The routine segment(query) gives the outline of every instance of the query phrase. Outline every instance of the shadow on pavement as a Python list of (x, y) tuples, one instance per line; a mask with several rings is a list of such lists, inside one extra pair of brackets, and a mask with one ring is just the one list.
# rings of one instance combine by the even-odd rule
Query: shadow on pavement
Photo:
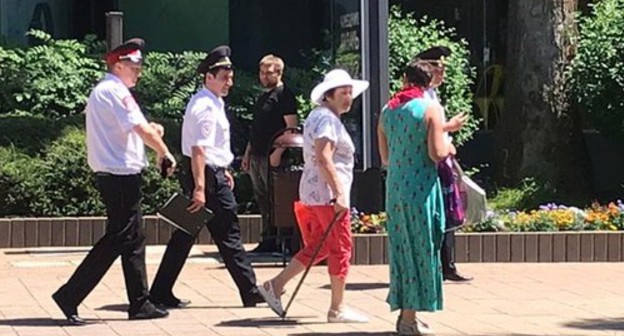
[(31, 249), (15, 250), (5, 251), (4, 254), (9, 255), (26, 255), (30, 254), (37, 255), (42, 254), (40, 255), (52, 254), (56, 255), (57, 254), (67, 254), (80, 253), (84, 253), (89, 251), (90, 247), (83, 247), (85, 248), (77, 247), (68, 247), (66, 248), (52, 248), (54, 249), (38, 248)]
[[(255, 266), (260, 265), (264, 266), (263, 264), (273, 267), (277, 266), (282, 267), (283, 262), (289, 263), (292, 258), (288, 255), (285, 260), (280, 253), (253, 253), (247, 252), (247, 255), (251, 261)], [(205, 252), (200, 255), (192, 255), (187, 258), (192, 259), (210, 259), (215, 260), (215, 263), (223, 264), (223, 260), (219, 252)]]
[(348, 332), (328, 333), (319, 333), (315, 332), (305, 333), (297, 333), (289, 334), (289, 336), (388, 336), (393, 335), (391, 336), (396, 336), (397, 334), (393, 332), (373, 332), (353, 331)]
[[(183, 308), (169, 308), (166, 310), (177, 310), (200, 309), (231, 309), (242, 308), (242, 305), (220, 305), (216, 304), (211, 306), (205, 305), (200, 306), (192, 304), (188, 306)], [(127, 312), (128, 308), (128, 304), (112, 304), (110, 305), (105, 305), (94, 309), (96, 310), (103, 311), (108, 311)], [(265, 308), (263, 307), (256, 307), (259, 308)]]
[[(33, 327), (46, 327), (69, 326), (75, 326), (68, 323), (66, 319), (56, 319), (43, 317), (41, 318), (28, 318), (6, 319), (0, 320), (0, 326), (6, 325), (4, 326), (18, 327), (22, 326)], [(100, 320), (92, 320), (86, 319), (87, 325), (91, 324), (100, 323)], [(79, 325), (74, 327), (80, 327)]]
[(604, 319), (584, 319), (576, 321), (568, 322), (563, 324), (564, 326), (572, 328), (588, 330), (609, 330), (624, 331), (624, 318), (606, 318)]
[[(236, 305), (216, 305), (218, 304), (212, 305), (194, 305), (191, 303), (192, 304), (188, 306), (180, 309), (174, 309), (177, 310), (198, 309), (239, 309), (237, 308), (243, 309), (242, 304)], [(259, 307), (248, 308), (244, 308), (244, 309), (248, 310), (249, 309), (258, 309), (262, 308), (266, 309), (266, 307), (258, 306)], [(172, 309), (167, 309), (170, 310), (174, 310)]]
[(281, 318), (269, 318), (247, 319), (232, 320), (220, 322), (217, 326), (234, 327), (274, 327), (285, 326), (283, 327), (311, 324), (319, 324), (316, 322), (300, 322), (299, 319), (317, 317), (315, 316), (296, 316), (292, 317), (289, 317), (283, 321)]
[[(366, 290), (383, 289), (388, 288), (389, 284), (387, 283), (347, 283), (346, 286), (346, 290), (350, 290), (357, 291)], [(319, 287), (322, 289), (326, 289), (329, 290), (330, 288), (330, 284)]]
[(126, 304), (111, 304), (109, 305), (105, 305), (98, 308), (95, 308), (95, 310), (108, 311), (128, 312), (128, 305)]

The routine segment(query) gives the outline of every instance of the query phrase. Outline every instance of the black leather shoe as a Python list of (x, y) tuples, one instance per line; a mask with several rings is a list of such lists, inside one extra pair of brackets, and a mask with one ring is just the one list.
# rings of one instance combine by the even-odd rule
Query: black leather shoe
[(257, 247), (250, 251), (248, 252), (251, 254), (265, 254), (272, 253), (281, 252), (277, 245), (273, 243), (271, 243), (261, 242)]
[(471, 277), (463, 276), (458, 273), (450, 273), (448, 274), (444, 274), (443, 277), (445, 281), (448, 280), (448, 281), (461, 282), (467, 282), (473, 280), (473, 278)]
[(245, 308), (254, 307), (258, 304), (263, 302), (264, 304), (265, 300), (255, 287), (254, 289), (243, 301), (243, 305)]
[(175, 297), (171, 297), (166, 299), (159, 299), (150, 297), (150, 301), (159, 308), (162, 309), (179, 309), (187, 307), (191, 302), (190, 300), (183, 299), (179, 299)]
[(73, 325), (84, 325), (88, 323), (85, 320), (78, 316), (77, 311), (77, 307), (70, 305), (62, 301), (61, 295), (56, 291), (52, 296), (53, 299), (59, 308), (60, 308), (67, 320), (68, 324)]
[(167, 310), (158, 308), (154, 304), (147, 300), (143, 305), (139, 311), (135, 313), (129, 313), (129, 320), (153, 319), (168, 317), (169, 313)]

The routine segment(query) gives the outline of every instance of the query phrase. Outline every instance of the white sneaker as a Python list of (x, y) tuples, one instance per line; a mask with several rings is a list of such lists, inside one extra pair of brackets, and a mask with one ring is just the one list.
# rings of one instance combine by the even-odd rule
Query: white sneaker
[(365, 323), (369, 322), (368, 317), (356, 311), (349, 308), (344, 308), (339, 311), (333, 310), (329, 310), (327, 318), (328, 323)]
[(399, 316), (396, 326), (397, 326), (397, 331), (398, 335), (405, 336), (413, 336), (430, 335), (434, 335), (436, 332), (425, 323), (417, 319), (416, 323), (407, 323), (402, 321)]
[(281, 301), (281, 298), (276, 296), (274, 291), (273, 286), (271, 281), (266, 281), (264, 284), (257, 286), (258, 290), (260, 294), (264, 299), (268, 305), (279, 317), (283, 317), (284, 313)]

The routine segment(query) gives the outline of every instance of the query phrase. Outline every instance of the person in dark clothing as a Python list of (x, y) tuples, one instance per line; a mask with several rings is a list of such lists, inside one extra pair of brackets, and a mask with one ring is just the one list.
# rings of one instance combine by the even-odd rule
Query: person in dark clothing
[(294, 95), (284, 84), (282, 80), (284, 69), (284, 62), (278, 57), (269, 54), (262, 58), (259, 65), (259, 81), (266, 90), (258, 97), (254, 107), (254, 117), (251, 129), (250, 136), (242, 162), (242, 169), (249, 173), (252, 181), (255, 200), (258, 204), (261, 212), (263, 225), (262, 241), (251, 253), (275, 252), (279, 250), (275, 239), (276, 231), (269, 218), (269, 210), (268, 177), (269, 163), (273, 168), (280, 165), (284, 149), (271, 149), (271, 140), (276, 133), (285, 128), (298, 127), (296, 99)]
[[(443, 83), (445, 76), (445, 59), (451, 55), (451, 51), (448, 47), (436, 46), (417, 54), (414, 58), (420, 60), (429, 62), (431, 68), (432, 79), (428, 89), (425, 92), (425, 97), (440, 102), (436, 90)], [(457, 271), (454, 260), (455, 238), (455, 230), (448, 230), (445, 234), (443, 240), (443, 245), (441, 251), (441, 257), (444, 280), (462, 282), (469, 281), (473, 278), (462, 275)], [(444, 131), (446, 132), (445, 136), (449, 142), (453, 140), (447, 133), (460, 129), (465, 120), (464, 114), (458, 114), (449, 121), (445, 123)], [(455, 156), (456, 148), (452, 146), (451, 154)], [(447, 222), (447, 227), (456, 226)]]

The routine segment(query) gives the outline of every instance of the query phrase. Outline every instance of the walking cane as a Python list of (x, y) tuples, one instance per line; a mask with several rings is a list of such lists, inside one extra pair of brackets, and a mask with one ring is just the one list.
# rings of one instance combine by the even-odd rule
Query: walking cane
[(315, 250), (311, 259), (306, 268), (287, 305), (283, 312), (282, 317), (281, 315), (283, 321), (286, 317), (287, 313), (306, 277), (314, 263), (314, 262), (324, 243), (334, 225), (338, 220), (344, 212), (337, 212), (334, 216), (332, 220), (323, 234), (318, 245)]

